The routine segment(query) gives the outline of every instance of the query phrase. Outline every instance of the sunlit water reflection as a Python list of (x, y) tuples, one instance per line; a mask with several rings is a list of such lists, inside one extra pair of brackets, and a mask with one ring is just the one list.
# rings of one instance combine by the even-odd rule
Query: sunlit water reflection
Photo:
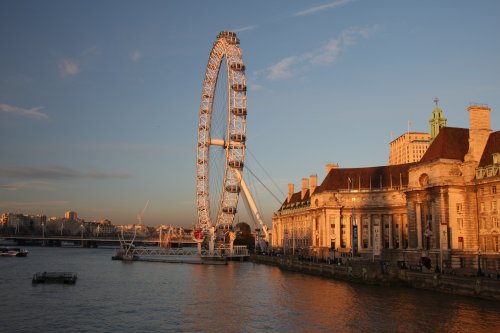
[[(138, 262), (129, 263), (111, 260), (112, 249), (49, 248), (32, 247), (28, 258), (0, 258), (0, 287), (2, 307), (0, 314), (0, 332), (109, 332), (114, 331), (137, 332), (254, 332), (258, 331), (273, 332), (500, 332), (500, 304), (496, 302), (409, 289), (366, 286), (293, 273), (282, 272), (278, 268), (246, 262), (219, 266)], [(72, 271), (78, 274), (77, 285), (31, 285), (31, 277), (37, 271)]]

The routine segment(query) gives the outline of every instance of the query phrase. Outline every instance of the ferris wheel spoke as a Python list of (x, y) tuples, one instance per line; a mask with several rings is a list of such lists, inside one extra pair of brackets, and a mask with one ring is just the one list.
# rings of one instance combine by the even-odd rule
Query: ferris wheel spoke
[(223, 139), (210, 139), (210, 143), (211, 145), (225, 147), (225, 140)]

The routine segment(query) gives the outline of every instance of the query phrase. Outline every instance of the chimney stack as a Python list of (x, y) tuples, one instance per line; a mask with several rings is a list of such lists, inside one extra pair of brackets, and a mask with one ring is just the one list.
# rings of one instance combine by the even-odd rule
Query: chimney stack
[(487, 142), (490, 134), (492, 132), (490, 122), (490, 114), (491, 108), (484, 105), (479, 105), (470, 105), (468, 108), (470, 118), (469, 141), (469, 150), (465, 157), (466, 162), (467, 161), (479, 162), (480, 160)]
[(334, 169), (339, 168), (339, 165), (336, 163), (331, 163), (326, 165), (326, 174), (327, 176), (330, 171), (330, 170)]
[(301, 195), (301, 199), (304, 199), (307, 189), (308, 191), (309, 183), (309, 179), (307, 178), (302, 178), (302, 184)]
[(288, 197), (287, 199), (289, 203), (294, 192), (294, 185), (295, 184), (292, 183), (288, 184)]
[(317, 175), (311, 175), (310, 178), (310, 195), (312, 195), (315, 190), (317, 186)]

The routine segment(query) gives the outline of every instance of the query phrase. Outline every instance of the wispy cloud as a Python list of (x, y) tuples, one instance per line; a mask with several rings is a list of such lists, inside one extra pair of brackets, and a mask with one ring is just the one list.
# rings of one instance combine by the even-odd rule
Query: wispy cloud
[(141, 60), (142, 58), (142, 54), (139, 50), (135, 50), (131, 52), (130, 52), (129, 56), (130, 58), (133, 62), (137, 62)]
[(44, 109), (41, 106), (29, 109), (27, 109), (20, 107), (7, 104), (0, 104), (0, 111), (17, 115), (36, 118), (41, 119), (47, 119), (48, 115), (40, 111), (40, 110)]
[(233, 32), (237, 33), (245, 31), (252, 30), (257, 28), (257, 25), (251, 25), (247, 26), (240, 28), (232, 30)]
[(332, 2), (317, 6), (313, 7), (294, 13), (292, 16), (301, 16), (313, 14), (324, 10), (330, 9), (347, 4), (355, 0), (338, 0)]
[(292, 66), (303, 61), (304, 57), (296, 56), (291, 56), (283, 59), (269, 68), (269, 73), (267, 77), (272, 80), (286, 79), (292, 77), (294, 74), (292, 68)]
[(341, 34), (335, 39), (331, 40), (324, 44), (322, 48), (312, 57), (311, 62), (313, 64), (326, 64), (334, 62), (343, 50), (344, 51), (349, 46), (355, 45), (359, 39), (367, 39), (371, 35), (379, 30), (379, 26), (377, 25), (370, 27), (352, 27), (341, 32)]
[(77, 145), (77, 149), (82, 149), (94, 151), (113, 152), (138, 152), (155, 153), (169, 151), (173, 151), (177, 149), (176, 147), (172, 145), (143, 143), (86, 143)]
[(43, 181), (25, 181), (21, 182), (17, 182), (9, 184), (3, 184), (5, 185), (0, 184), (0, 189), (2, 189), (12, 191), (23, 190), (27, 189), (32, 190), (38, 190), (51, 191), (55, 189), (53, 188), (55, 187), (51, 186), (51, 183)]
[(342, 52), (344, 52), (347, 48), (356, 44), (359, 39), (365, 39), (378, 30), (380, 26), (376, 25), (371, 27), (352, 27), (342, 31), (337, 38), (328, 41), (321, 47), (315, 50), (298, 55), (291, 56), (284, 58), (268, 68), (262, 71), (258, 71), (254, 74), (258, 76), (265, 72), (268, 80), (279, 80), (291, 78), (310, 69), (313, 66), (330, 64), (334, 62)]
[(265, 89), (264, 86), (257, 84), (253, 83), (249, 83), (249, 89), (252, 91), (261, 91)]
[(82, 172), (74, 169), (61, 166), (50, 166), (46, 167), (22, 167), (0, 168), (0, 177), (20, 179), (70, 179), (91, 178), (95, 179), (118, 178), (131, 178), (129, 174), (121, 172), (105, 172), (92, 170), (88, 172)]
[(80, 68), (78, 63), (77, 62), (70, 59), (62, 59), (58, 65), (60, 73), (63, 78), (69, 76), (75, 75), (79, 73), (80, 72)]
[(45, 207), (54, 206), (58, 206), (67, 205), (69, 201), (59, 200), (52, 200), (48, 201), (0, 201), (0, 206), (21, 207), (25, 207), (40, 206)]

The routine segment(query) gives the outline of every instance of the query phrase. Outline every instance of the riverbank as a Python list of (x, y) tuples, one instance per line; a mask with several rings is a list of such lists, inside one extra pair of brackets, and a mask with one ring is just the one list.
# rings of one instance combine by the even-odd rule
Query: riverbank
[(300, 260), (292, 257), (262, 256), (255, 255), (250, 258), (252, 262), (276, 266), (283, 270), (296, 272), (364, 284), (390, 286), (403, 286), (440, 292), (500, 301), (500, 280), (486, 277), (476, 277), (413, 271), (397, 267), (385, 262), (366, 260), (349, 260), (340, 265), (313, 262)]

